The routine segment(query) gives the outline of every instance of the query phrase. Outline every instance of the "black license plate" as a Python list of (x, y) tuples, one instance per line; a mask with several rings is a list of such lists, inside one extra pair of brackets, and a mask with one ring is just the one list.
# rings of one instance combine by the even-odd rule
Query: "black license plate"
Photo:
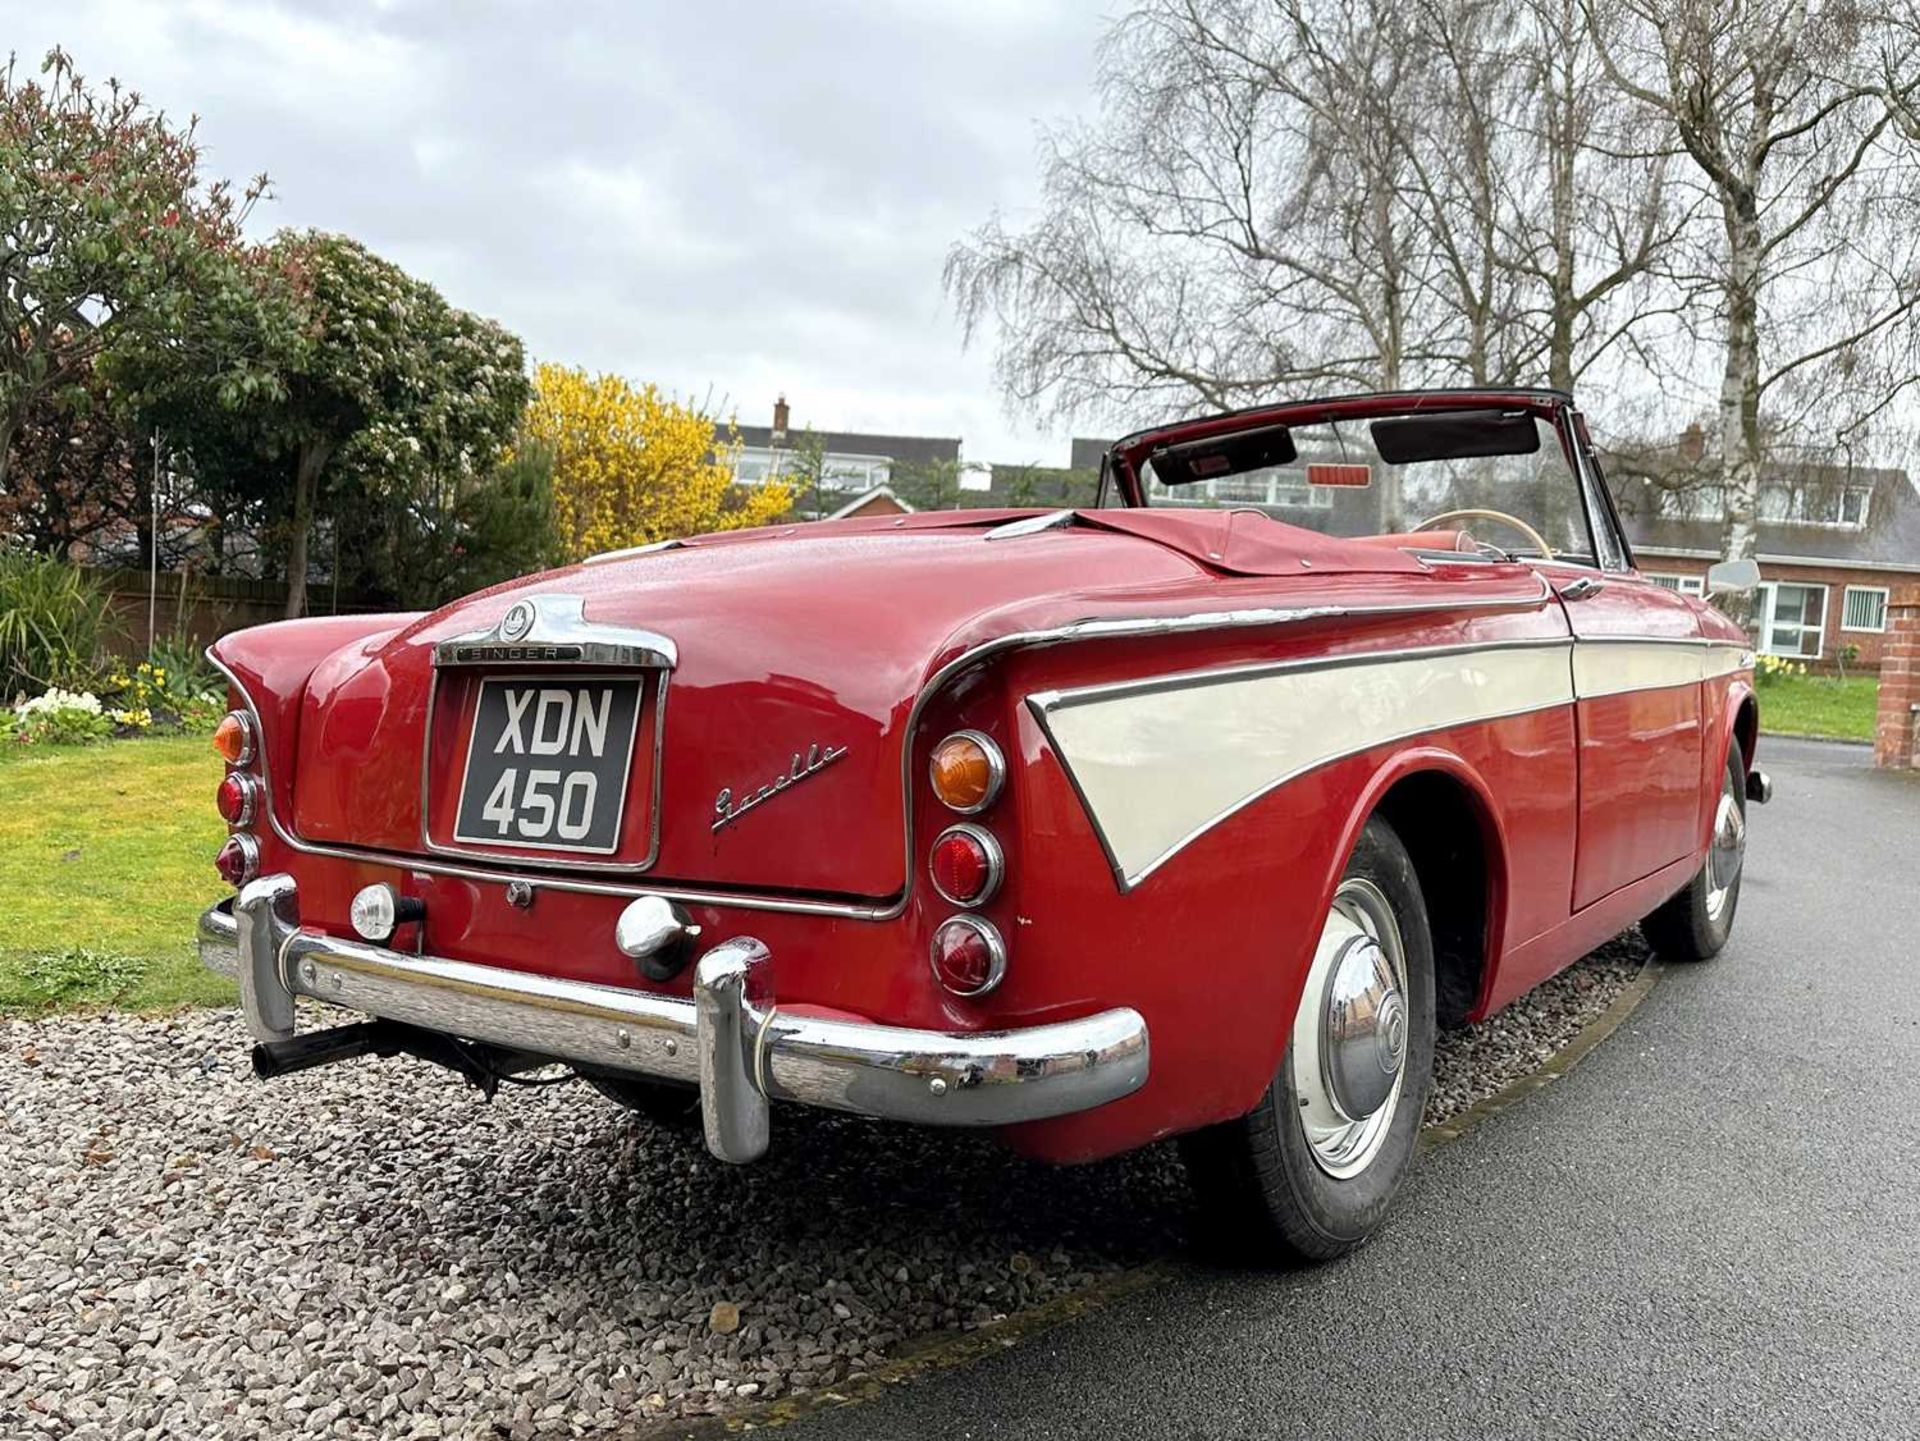
[(463, 843), (606, 854), (618, 849), (641, 699), (640, 679), (587, 680), (492, 678), (481, 681), (456, 819), (454, 838)]

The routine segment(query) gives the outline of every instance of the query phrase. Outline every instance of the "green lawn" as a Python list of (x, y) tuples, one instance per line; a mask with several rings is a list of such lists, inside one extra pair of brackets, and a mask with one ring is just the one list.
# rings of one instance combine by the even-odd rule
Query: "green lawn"
[(71, 747), (0, 746), (0, 1014), (108, 1005), (146, 1010), (231, 1001), (232, 987), (201, 968), (194, 946), (195, 917), (226, 890), (210, 864), (226, 830), (212, 806), (221, 768), (205, 737), (170, 737)]
[(1876, 676), (1852, 676), (1842, 679), (1816, 675), (1785, 675), (1757, 686), (1762, 731), (1809, 735), (1841, 739), (1868, 741), (1873, 739), (1878, 689)]

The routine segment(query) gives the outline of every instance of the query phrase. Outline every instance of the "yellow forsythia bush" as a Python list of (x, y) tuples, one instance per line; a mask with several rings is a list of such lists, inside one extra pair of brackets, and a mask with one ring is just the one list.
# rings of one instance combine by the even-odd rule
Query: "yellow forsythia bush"
[(651, 384), (636, 386), (621, 377), (548, 363), (537, 366), (524, 428), (527, 439), (551, 451), (556, 529), (567, 558), (576, 560), (594, 553), (710, 531), (755, 526), (775, 521), (791, 510), (792, 494), (784, 485), (738, 486), (716, 452), (714, 422), (697, 408), (678, 403)]

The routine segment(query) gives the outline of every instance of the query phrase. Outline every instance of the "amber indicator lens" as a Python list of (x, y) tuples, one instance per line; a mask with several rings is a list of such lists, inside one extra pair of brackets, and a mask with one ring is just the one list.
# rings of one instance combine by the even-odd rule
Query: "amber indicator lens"
[(963, 731), (949, 736), (936, 746), (930, 760), (931, 783), (936, 796), (949, 808), (962, 813), (972, 813), (982, 809), (994, 799), (1000, 788), (1005, 770), (1003, 757), (992, 740), (979, 732)]
[(944, 988), (960, 996), (977, 996), (992, 990), (1003, 978), (1006, 962), (1005, 949), (996, 930), (984, 920), (971, 916), (954, 918), (946, 922), (936, 931), (932, 946), (932, 966), (936, 977)]
[(215, 869), (229, 885), (237, 888), (254, 878), (258, 871), (259, 855), (257, 844), (248, 836), (236, 835), (230, 837), (215, 858)]
[(240, 774), (229, 774), (220, 783), (216, 792), (216, 805), (220, 815), (231, 826), (243, 826), (249, 824), (254, 819), (256, 786), (251, 777)]
[(212, 737), (213, 749), (230, 765), (246, 764), (252, 757), (254, 745), (252, 722), (244, 712), (234, 711), (228, 713), (219, 723)]

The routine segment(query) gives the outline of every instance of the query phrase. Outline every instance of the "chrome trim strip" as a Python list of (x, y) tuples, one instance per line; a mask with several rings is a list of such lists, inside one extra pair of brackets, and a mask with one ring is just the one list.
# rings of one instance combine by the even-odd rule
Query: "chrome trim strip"
[(587, 556), (580, 564), (593, 565), (687, 547), (687, 541), (677, 538), (671, 538)]
[[(1129, 892), (1201, 835), (1297, 778), (1364, 751), (1429, 733), (1572, 705), (1572, 638), (1564, 636), (1363, 653), (1213, 669), (1031, 694), (1026, 701), (1088, 816), (1121, 892)], [(1115, 827), (1117, 795), (1095, 798), (1098, 763), (1085, 747), (1100, 744), (1094, 736), (1071, 737), (1064, 722), (1072, 710), (1226, 686), (1254, 684), (1368, 667), (1413, 665), (1459, 657), (1534, 654), (1556, 652), (1550, 666), (1508, 666), (1511, 675), (1470, 677), (1450, 709), (1437, 709), (1447, 696), (1432, 686), (1400, 692), (1437, 708), (1412, 724), (1392, 724), (1393, 715), (1375, 717), (1387, 723), (1367, 732), (1355, 715), (1342, 716), (1338, 742), (1329, 740), (1332, 730), (1271, 737), (1276, 745), (1296, 744), (1299, 760), (1262, 779), (1219, 747), (1200, 747), (1205, 756), (1230, 773), (1222, 783), (1232, 789), (1241, 775), (1254, 787), (1174, 831), (1164, 841), (1122, 837)], [(1195, 795), (1194, 786), (1165, 787), (1161, 800), (1170, 817)], [(1137, 755), (1108, 763), (1128, 770), (1134, 785), (1154, 783)], [(1503, 684), (1516, 703), (1474, 706), (1472, 698)], [(1135, 805), (1124, 816), (1135, 829), (1152, 818)], [(1273, 717), (1284, 713), (1266, 703), (1254, 708)], [(1325, 708), (1334, 697), (1325, 694), (1315, 699)], [(1137, 734), (1137, 715), (1123, 728)]]
[(1003, 523), (987, 531), (983, 538), (989, 541), (1011, 539), (1044, 532), (1052, 529), (1069, 527), (1075, 523), (1076, 511), (1068, 508)]
[[(696, 966), (692, 999), (602, 986), (426, 955), (417, 956), (300, 929), (292, 877), (280, 874), (252, 884), (235, 904), (256, 923), (236, 932), (239, 968), (260, 972), (291, 1019), (296, 997), (307, 996), (429, 1030), (611, 1070), (700, 1085), (709, 1147), (723, 1161), (749, 1161), (765, 1150), (769, 1098), (894, 1120), (941, 1126), (1000, 1126), (1085, 1111), (1139, 1090), (1149, 1076), (1149, 1040), (1145, 1019), (1128, 1007), (1016, 1030), (948, 1033), (855, 1020), (798, 1016), (778, 1008), (770, 992), (772, 965), (765, 946), (750, 937), (737, 937), (708, 952)], [(233, 916), (217, 907), (201, 916), (201, 933), (222, 947)]]
[[(905, 912), (914, 882), (912, 743), (924, 710), (941, 689), (964, 672), (1013, 649), (1072, 643), (1089, 639), (1130, 639), (1222, 629), (1260, 628), (1321, 619), (1444, 612), (1534, 609), (1552, 600), (1552, 588), (1536, 574), (1540, 590), (1531, 596), (1462, 599), (1454, 596), (1392, 605), (1273, 608), (1072, 623), (1052, 628), (1013, 633), (980, 643), (942, 664), (922, 685), (902, 731), (901, 780), (904, 798), (903, 872), (907, 881), (899, 897), (870, 904), (814, 900), (658, 884), (645, 886), (578, 879), (558, 873), (528, 872), (457, 865), (409, 853), (303, 841), (291, 833), (278, 816), (262, 744), (261, 775), (267, 786), (267, 817), (277, 839), (298, 853), (391, 866), (411, 871), (502, 884), (517, 880), (568, 892), (632, 898), (652, 893), (695, 904), (872, 921), (892, 920)], [(229, 680), (258, 722), (258, 711), (248, 690), (209, 647), (206, 658)]]
[(435, 667), (493, 664), (590, 666), (674, 669), (678, 663), (677, 647), (670, 638), (648, 630), (589, 622), (584, 617), (584, 597), (567, 594), (540, 594), (517, 598), (494, 626), (441, 641), (432, 648)]

